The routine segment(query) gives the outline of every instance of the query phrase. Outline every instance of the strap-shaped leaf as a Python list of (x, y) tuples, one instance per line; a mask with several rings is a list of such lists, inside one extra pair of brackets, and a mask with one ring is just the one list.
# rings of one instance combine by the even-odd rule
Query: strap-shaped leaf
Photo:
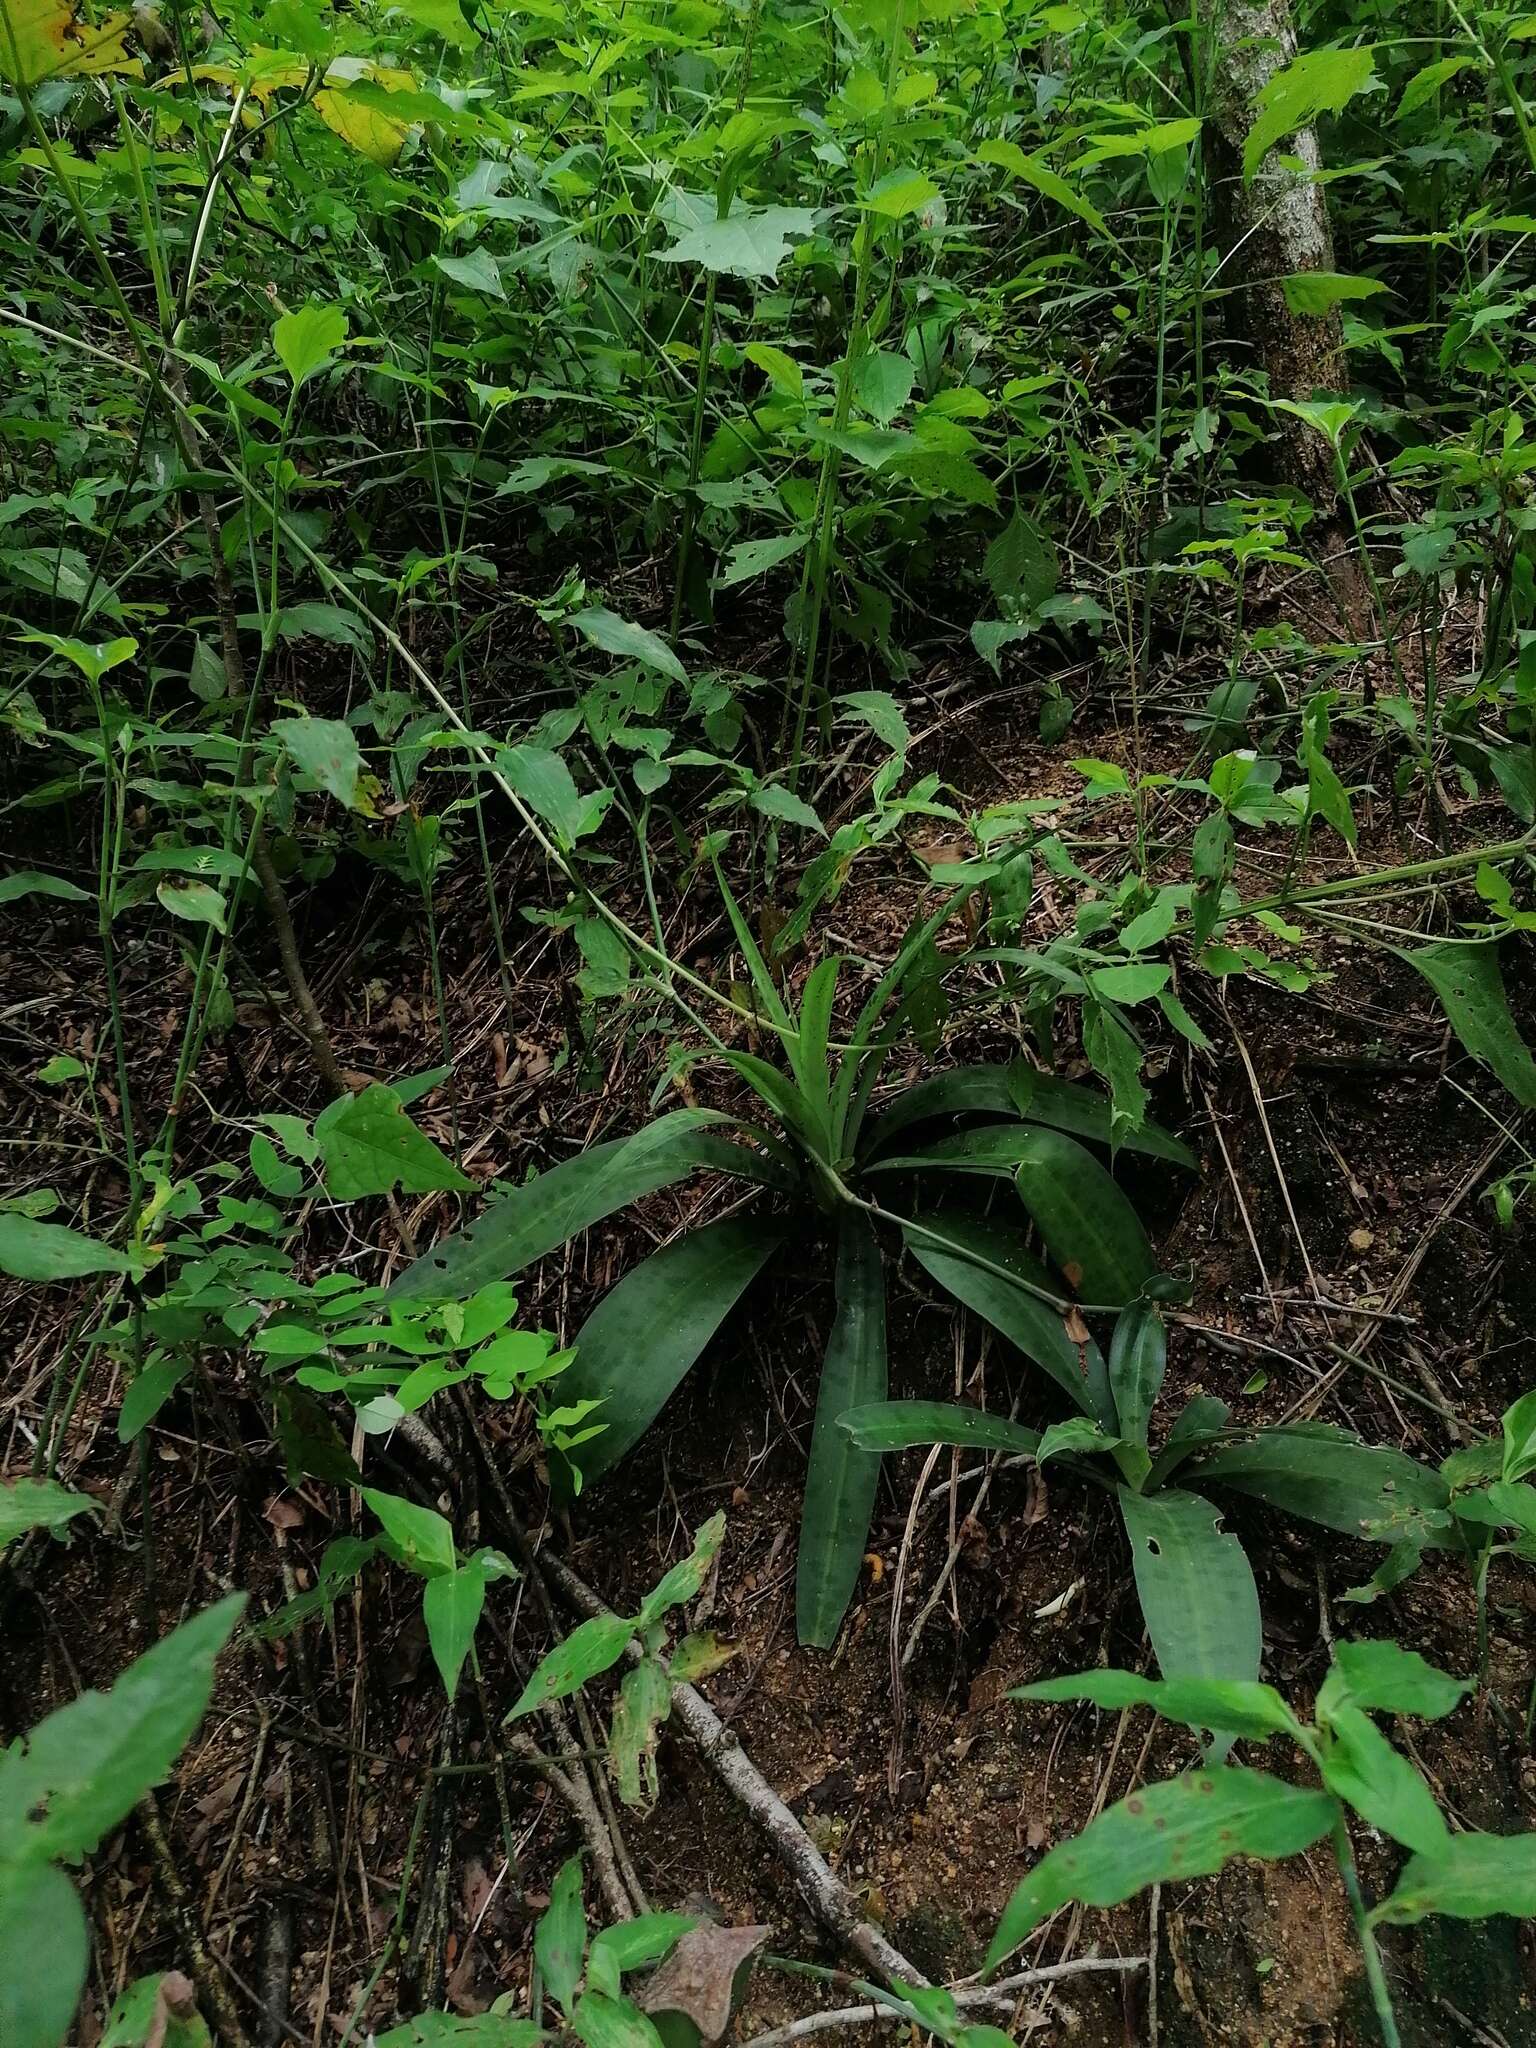
[(1150, 1492), (1162, 1486), (1173, 1473), (1202, 1447), (1225, 1436), (1229, 1430), (1230, 1412), (1226, 1404), (1212, 1396), (1195, 1395), (1188, 1400), (1176, 1418), (1142, 1488)]
[(869, 1221), (861, 1211), (845, 1210), (839, 1232), (836, 1280), (837, 1311), (822, 1368), (803, 1507), (798, 1554), (796, 1611), (801, 1643), (824, 1648), (833, 1643), (854, 1590), (866, 1545), (880, 1467), (879, 1452), (862, 1448), (836, 1424), (845, 1411), (884, 1400), (887, 1373), (885, 1291), (880, 1249)]
[(784, 1235), (754, 1220), (733, 1219), (705, 1226), (662, 1248), (629, 1273), (604, 1297), (575, 1337), (576, 1359), (559, 1380), (562, 1404), (591, 1400), (601, 1403), (593, 1418), (604, 1427), (581, 1447), (581, 1472), (587, 1480), (611, 1468), (637, 1442)]
[(1258, 1679), (1263, 1633), (1253, 1572), (1237, 1538), (1221, 1528), (1221, 1511), (1199, 1495), (1171, 1488), (1143, 1496), (1121, 1487), (1118, 1498), (1132, 1548), (1134, 1573), (1142, 1612), (1164, 1678)]
[(936, 1444), (1033, 1456), (1040, 1444), (1040, 1434), (1008, 1418), (954, 1403), (908, 1400), (875, 1402), (866, 1406), (850, 1408), (839, 1417), (839, 1424), (859, 1446), (879, 1452)]
[[(1449, 1492), (1441, 1477), (1395, 1449), (1368, 1446), (1348, 1433), (1324, 1424), (1264, 1428), (1247, 1442), (1223, 1445), (1201, 1455), (1193, 1472), (1200, 1484), (1229, 1486), (1333, 1530), (1370, 1540), (1401, 1540), (1416, 1514), (1430, 1517), (1445, 1508)], [(1429, 1545), (1440, 1548), (1454, 1540), (1429, 1526), (1425, 1533)], [(1377, 1524), (1391, 1524), (1378, 1534)]]
[[(988, 1322), (1058, 1382), (1076, 1406), (1110, 1432), (1116, 1420), (1103, 1358), (1091, 1340), (1080, 1344), (1069, 1337), (1060, 1314), (1030, 1288), (1053, 1293), (1050, 1276), (1022, 1247), (1019, 1232), (1000, 1220), (960, 1210), (942, 1210), (905, 1225), (906, 1242), (915, 1259), (948, 1292)], [(1025, 1285), (1017, 1285), (1004, 1275), (1013, 1275)]]
[(1153, 1884), (1215, 1873), (1237, 1855), (1276, 1859), (1301, 1852), (1331, 1829), (1338, 1808), (1325, 1792), (1295, 1787), (1264, 1773), (1239, 1768), (1219, 1768), (1193, 1773), (1136, 1792), (1098, 1817), (1078, 1837), (1051, 1850), (1016, 1889), (1004, 1913), (983, 1967), (992, 1971), (1051, 1913), (1069, 1901), (1107, 1907), (1126, 1901)]
[(831, 1077), (828, 1061), (828, 1039), (841, 959), (836, 954), (821, 961), (808, 977), (802, 995), (797, 1034), (785, 1040), (798, 1091), (822, 1155), (829, 1158), (835, 1149), (831, 1125)]
[(634, 1136), (607, 1141), (557, 1165), (489, 1207), (472, 1225), (440, 1241), (405, 1270), (388, 1291), (388, 1299), (461, 1299), (494, 1281), (511, 1277), (591, 1224), (702, 1167), (776, 1185), (782, 1177), (776, 1167), (756, 1152), (724, 1139), (706, 1126), (726, 1120), (709, 1111), (679, 1110), (659, 1119)]
[(1032, 1130), (1014, 1179), (1019, 1195), (1037, 1225), (1053, 1259), (1085, 1303), (1116, 1307), (1135, 1299), (1158, 1267), (1131, 1203), (1097, 1159), (1073, 1138), (1055, 1130)]
[[(1012, 1116), (1109, 1145), (1112, 1137), (1111, 1105), (1107, 1097), (1016, 1063), (1012, 1067), (985, 1065), (961, 1068), (918, 1083), (898, 1097), (871, 1125), (867, 1150), (871, 1158), (887, 1153), (901, 1133), (917, 1124), (953, 1114)], [(1120, 1136), (1117, 1149), (1155, 1157), (1193, 1169), (1198, 1163), (1189, 1148), (1163, 1128), (1148, 1120), (1137, 1133)]]
[(1150, 1417), (1165, 1375), (1167, 1351), (1166, 1332), (1159, 1309), (1151, 1303), (1136, 1303), (1125, 1309), (1117, 1320), (1111, 1341), (1108, 1369), (1122, 1436), (1141, 1447), (1147, 1444)]

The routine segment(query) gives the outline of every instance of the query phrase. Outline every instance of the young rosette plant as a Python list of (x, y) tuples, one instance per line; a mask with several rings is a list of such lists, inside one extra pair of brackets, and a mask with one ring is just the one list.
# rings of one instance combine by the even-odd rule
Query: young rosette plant
[[(748, 1287), (792, 1233), (822, 1232), (835, 1248), (835, 1314), (825, 1349), (807, 1479), (798, 1561), (797, 1622), (802, 1642), (830, 1645), (850, 1601), (866, 1545), (880, 1458), (836, 1427), (840, 1414), (882, 1399), (887, 1388), (885, 1277), (879, 1226), (888, 1226), (930, 1276), (1047, 1370), (1108, 1435), (1117, 1419), (1103, 1360), (1063, 1320), (1076, 1306), (1120, 1309), (1157, 1277), (1157, 1264), (1133, 1207), (1091, 1145), (1119, 1145), (1189, 1168), (1188, 1149), (1153, 1123), (1116, 1133), (1107, 1098), (1022, 1066), (967, 1067), (914, 1084), (872, 1115), (874, 1092), (920, 986), (931, 993), (932, 939), (954, 910), (956, 896), (914, 928), (838, 1045), (831, 1033), (842, 959), (829, 956), (811, 971), (792, 1012), (722, 878), (723, 899), (754, 988), (760, 1026), (782, 1046), (785, 1067), (714, 1040), (714, 1052), (758, 1098), (764, 1121), (701, 1108), (670, 1112), (631, 1138), (608, 1141), (549, 1170), (422, 1255), (392, 1286), (390, 1302), (458, 1298), (514, 1274), (604, 1217), (702, 1167), (722, 1171), (763, 1190), (754, 1209), (682, 1234), (624, 1275), (574, 1336), (575, 1361), (560, 1382), (565, 1402), (596, 1401), (601, 1431), (580, 1452), (586, 1480), (609, 1470), (641, 1437)], [(935, 1204), (925, 1191), (977, 1178), (1015, 1188), (987, 1213), (957, 1197)], [(1025, 1249), (1028, 1224), (1034, 1223), (1056, 1273)], [(901, 1211), (885, 1206), (890, 1187), (913, 1194)]]
[[(1536, 1917), (1536, 1832), (1510, 1836), (1452, 1831), (1421, 1771), (1387, 1741), (1373, 1715), (1439, 1720), (1473, 1688), (1390, 1641), (1338, 1642), (1308, 1723), (1269, 1685), (1250, 1681), (1154, 1680), (1120, 1670), (1101, 1670), (1021, 1687), (1012, 1697), (1040, 1701), (1085, 1701), (1111, 1712), (1140, 1705), (1194, 1729), (1214, 1728), (1228, 1740), (1288, 1738), (1313, 1768), (1321, 1784), (1305, 1786), (1244, 1765), (1219, 1765), (1145, 1787), (1097, 1817), (1080, 1835), (1051, 1849), (1013, 1891), (989, 1950), (984, 1970), (993, 1972), (1049, 1915), (1066, 1903), (1116, 1906), (1154, 1884), (1216, 1873), (1237, 1856), (1282, 1859), (1330, 1836), (1354, 1920), (1381, 2034), (1388, 2048), (1399, 2048), (1400, 2038), (1376, 1938), (1378, 1927), (1410, 1925), (1434, 1914), (1473, 1921), (1499, 1914)], [(1410, 1853), (1391, 1892), (1371, 1908), (1364, 1899), (1349, 1834), (1350, 1813)]]
[(1115, 1322), (1107, 1362), (1091, 1343), (1071, 1347), (1076, 1372), (1055, 1375), (1081, 1412), (1038, 1433), (1013, 1420), (954, 1403), (922, 1401), (876, 1402), (852, 1408), (839, 1420), (856, 1449), (879, 1453), (935, 1443), (1024, 1455), (1042, 1464), (1059, 1456), (1084, 1478), (1114, 1494), (1131, 1548), (1134, 1578), (1146, 1626), (1164, 1679), (1255, 1680), (1263, 1645), (1259, 1599), (1251, 1565), (1209, 1490), (1230, 1489), (1347, 1535), (1398, 1545), (1452, 1547), (1460, 1543), (1447, 1510), (1451, 1493), (1443, 1477), (1393, 1448), (1370, 1446), (1341, 1428), (1315, 1423), (1235, 1430), (1224, 1402), (1200, 1395), (1187, 1402), (1154, 1452), (1149, 1429), (1167, 1365), (1166, 1327), (1156, 1300), (1140, 1300), (1125, 1309)]

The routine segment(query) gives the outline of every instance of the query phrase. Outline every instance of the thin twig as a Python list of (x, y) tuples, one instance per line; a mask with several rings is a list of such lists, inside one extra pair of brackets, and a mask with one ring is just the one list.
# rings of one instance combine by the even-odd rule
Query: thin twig
[[(1028, 1970), (998, 1981), (995, 1985), (963, 1988), (950, 1993), (958, 2010), (1011, 2008), (1019, 1990), (1093, 1974), (1127, 1975), (1149, 1967), (1147, 1956), (1124, 1958), (1089, 1957)], [(872, 2003), (812, 2013), (787, 2025), (749, 2037), (746, 2048), (780, 2048), (825, 2031), (879, 2022), (908, 2024), (903, 2014)]]

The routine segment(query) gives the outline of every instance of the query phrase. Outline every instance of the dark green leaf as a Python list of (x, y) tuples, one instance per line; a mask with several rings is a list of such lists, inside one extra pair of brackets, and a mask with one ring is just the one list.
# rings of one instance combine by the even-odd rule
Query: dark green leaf
[(763, 1181), (776, 1177), (762, 1157), (701, 1127), (721, 1120), (711, 1111), (678, 1110), (662, 1117), (637, 1135), (604, 1142), (551, 1168), (512, 1194), (492, 1203), (475, 1223), (440, 1242), (410, 1265), (389, 1290), (388, 1299), (457, 1300), (496, 1280), (510, 1277), (595, 1222), (704, 1166)]
[(1427, 979), (1438, 994), (1458, 1039), (1471, 1055), (1488, 1066), (1516, 1100), (1526, 1107), (1536, 1106), (1536, 1063), (1521, 1037), (1508, 1007), (1496, 946), (1491, 942), (1473, 944), (1445, 942), (1408, 950), (1396, 949)]
[(1034, 1456), (1039, 1447), (1039, 1434), (1008, 1418), (952, 1403), (909, 1400), (879, 1402), (845, 1411), (837, 1420), (857, 1445), (879, 1453), (935, 1444)]
[[(1321, 1425), (1266, 1428), (1246, 1442), (1221, 1446), (1200, 1456), (1198, 1482), (1230, 1486), (1325, 1527), (1368, 1540), (1398, 1540), (1405, 1534), (1404, 1519), (1444, 1509), (1449, 1493), (1441, 1478), (1396, 1450), (1366, 1446), (1348, 1433)], [(1391, 1524), (1390, 1533), (1378, 1536), (1376, 1524)]]
[(104, 1272), (121, 1273), (130, 1270), (131, 1261), (117, 1249), (66, 1227), (34, 1220), (17, 1212), (0, 1212), (0, 1269), (26, 1281), (44, 1283)]
[(1054, 1130), (1034, 1131), (1014, 1181), (1054, 1260), (1085, 1303), (1117, 1306), (1134, 1299), (1157, 1269), (1145, 1234), (1131, 1204), (1098, 1160), (1073, 1138)]
[(1132, 1443), (1146, 1446), (1150, 1417), (1166, 1371), (1166, 1330), (1156, 1304), (1138, 1302), (1122, 1312), (1115, 1325), (1110, 1348), (1108, 1368), (1121, 1434)]
[(474, 1189), (474, 1185), (411, 1119), (391, 1089), (374, 1083), (357, 1095), (344, 1097), (329, 1105), (315, 1121), (314, 1134), (322, 1153), (327, 1191), (335, 1200), (346, 1201), (401, 1190), (408, 1193)]
[(1048, 1273), (1021, 1248), (1021, 1233), (1002, 1221), (955, 1209), (929, 1213), (904, 1227), (907, 1243), (913, 1256), (940, 1285), (1005, 1336), (1054, 1379), (1080, 1409), (1107, 1430), (1113, 1430), (1115, 1418), (1104, 1359), (1091, 1341), (1081, 1345), (1068, 1336), (1061, 1314), (1027, 1286), (1013, 1284), (1005, 1273), (1048, 1293), (1054, 1292)]
[(612, 1614), (598, 1614), (581, 1623), (540, 1661), (506, 1719), (512, 1721), (577, 1690), (587, 1681), (612, 1668), (622, 1658), (637, 1629), (636, 1620)]
[(759, 1220), (730, 1220), (705, 1226), (662, 1248), (625, 1276), (593, 1311), (575, 1338), (577, 1358), (559, 1382), (562, 1403), (597, 1400), (602, 1433), (582, 1448), (581, 1470), (585, 1479), (610, 1469), (643, 1434), (738, 1299), (782, 1240), (782, 1232)]
[(99, 1504), (88, 1495), (71, 1491), (54, 1481), (23, 1477), (8, 1483), (0, 1483), (0, 1551), (15, 1538), (34, 1528), (45, 1528), (56, 1533), (66, 1528), (75, 1517), (97, 1509)]
[(582, 1858), (574, 1855), (563, 1865), (551, 1890), (550, 1903), (534, 1930), (534, 1954), (547, 1991), (561, 2010), (569, 2015), (580, 1978), (587, 1937), (582, 1901)]
[(834, 1641), (855, 1588), (866, 1544), (880, 1468), (879, 1452), (862, 1449), (836, 1424), (846, 1411), (883, 1401), (886, 1390), (885, 1290), (880, 1248), (868, 1219), (859, 1211), (844, 1211), (839, 1233), (836, 1281), (837, 1311), (822, 1367), (800, 1529), (796, 1597), (798, 1635), (801, 1643), (825, 1648)]

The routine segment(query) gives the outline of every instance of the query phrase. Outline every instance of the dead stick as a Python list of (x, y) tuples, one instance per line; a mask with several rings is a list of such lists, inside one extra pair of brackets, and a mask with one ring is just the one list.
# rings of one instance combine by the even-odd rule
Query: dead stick
[(228, 2048), (250, 2048), (249, 2040), (212, 1958), (166, 1838), (153, 1792), (141, 1797), (136, 1809), (158, 1882), (185, 1953), (201, 1999), (212, 2020), (215, 2031)]
[[(676, 1684), (671, 1692), (673, 1713), (706, 1762), (766, 1835), (814, 1915), (869, 1967), (889, 1982), (924, 1985), (929, 1981), (861, 1912), (853, 1894), (841, 1883), (785, 1803), (777, 1795), (703, 1696), (688, 1684)], [(569, 1567), (543, 1550), (535, 1554), (538, 1569), (547, 1575), (576, 1609), (590, 1616), (609, 1612), (600, 1599)], [(638, 1659), (639, 1645), (630, 1644), (630, 1657)]]
[[(1125, 1958), (1089, 1957), (1025, 1971), (999, 1981), (996, 1985), (961, 1988), (950, 1993), (958, 2010), (984, 2008), (1009, 2009), (1016, 2003), (1018, 1992), (1038, 1985), (1053, 1984), (1069, 1978), (1098, 1973), (1125, 1975), (1147, 1968), (1147, 1957)], [(820, 2032), (883, 2021), (893, 2024), (908, 2024), (905, 2016), (884, 2006), (868, 2003), (857, 2006), (815, 2012), (787, 2025), (749, 2037), (745, 2048), (782, 2048)]]

